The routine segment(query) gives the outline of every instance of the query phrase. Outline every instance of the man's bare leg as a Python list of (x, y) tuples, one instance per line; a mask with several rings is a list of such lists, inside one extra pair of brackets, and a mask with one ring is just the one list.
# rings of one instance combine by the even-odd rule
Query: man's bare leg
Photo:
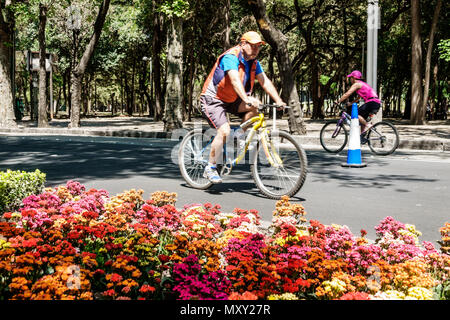
[(212, 144), (211, 145), (211, 150), (209, 159), (209, 163), (213, 165), (217, 164), (217, 156), (221, 155), (222, 149), (225, 142), (231, 131), (229, 123), (225, 123), (217, 130), (217, 134), (213, 140)]
[(238, 112), (241, 113), (245, 112), (245, 114), (243, 118), (241, 123), (242, 123), (259, 114), (256, 108), (255, 107), (246, 105), (243, 101), (239, 106), (238, 108)]

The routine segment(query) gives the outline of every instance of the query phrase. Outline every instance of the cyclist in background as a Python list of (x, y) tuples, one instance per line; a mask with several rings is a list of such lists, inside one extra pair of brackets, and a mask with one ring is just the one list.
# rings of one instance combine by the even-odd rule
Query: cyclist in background
[(203, 176), (208, 179), (213, 183), (221, 183), (222, 181), (216, 169), (216, 159), (220, 154), (224, 143), (231, 130), (226, 115), (227, 112), (240, 116), (243, 123), (257, 114), (257, 108), (260, 103), (259, 99), (251, 96), (253, 89), (255, 78), (277, 105), (283, 106), (287, 105), (282, 100), (272, 82), (268, 78), (264, 72), (259, 62), (256, 58), (259, 52), (261, 45), (265, 44), (258, 33), (250, 31), (242, 35), (240, 43), (219, 56), (204, 84), (201, 95), (200, 100), (202, 112), (211, 127), (217, 129), (217, 133), (211, 145), (211, 150), (209, 158), (209, 162), (205, 169)]
[[(362, 106), (358, 108), (358, 115), (359, 121), (361, 125), (361, 134), (364, 134), (372, 125), (366, 121), (370, 114), (376, 114), (380, 108), (381, 102), (376, 93), (375, 90), (362, 80), (362, 75), (360, 71), (354, 70), (346, 77), (351, 79), (350, 80), (352, 84), (350, 88), (336, 103), (341, 103), (349, 98), (355, 91), (365, 102)], [(355, 102), (359, 101), (359, 98), (349, 103), (350, 105)]]

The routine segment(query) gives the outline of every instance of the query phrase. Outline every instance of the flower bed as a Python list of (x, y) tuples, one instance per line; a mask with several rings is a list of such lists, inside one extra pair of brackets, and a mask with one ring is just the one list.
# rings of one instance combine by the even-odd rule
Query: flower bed
[[(363, 229), (360, 236), (354, 236), (346, 226), (335, 225), (327, 226), (313, 220), (307, 222), (302, 205), (290, 203), (287, 197), (277, 202), (271, 226), (267, 229), (261, 228), (258, 211), (237, 209), (230, 213), (220, 212), (220, 206), (193, 204), (176, 209), (176, 193), (155, 192), (147, 202), (142, 198), (143, 190), (131, 190), (112, 197), (104, 190), (87, 189), (78, 182), (70, 181), (66, 185), (47, 189), (41, 194), (24, 198), (20, 211), (3, 213), (4, 222), (0, 222), (0, 299), (241, 299), (331, 299), (354, 300), (393, 299), (449, 299), (450, 255), (437, 250), (430, 242), (419, 243), (420, 232), (414, 227), (387, 217), (376, 227), (377, 239), (371, 242), (365, 238), (366, 233)], [(446, 228), (441, 234), (448, 236)]]

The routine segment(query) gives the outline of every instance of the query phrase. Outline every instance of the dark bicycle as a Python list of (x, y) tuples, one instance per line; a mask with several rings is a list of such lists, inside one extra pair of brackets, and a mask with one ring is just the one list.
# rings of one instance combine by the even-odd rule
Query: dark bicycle
[[(386, 121), (380, 121), (372, 126), (371, 128), (361, 135), (361, 145), (367, 143), (370, 149), (374, 154), (381, 155), (388, 155), (393, 153), (399, 146), (399, 137), (398, 132), (394, 125)], [(344, 149), (348, 141), (349, 133), (349, 128), (351, 120), (351, 116), (346, 112), (346, 108), (339, 104), (338, 106), (342, 112), (340, 119), (326, 122), (322, 128), (320, 134), (320, 142), (322, 146), (327, 152), (334, 153), (338, 153)], [(370, 114), (366, 120), (369, 123), (374, 115)]]

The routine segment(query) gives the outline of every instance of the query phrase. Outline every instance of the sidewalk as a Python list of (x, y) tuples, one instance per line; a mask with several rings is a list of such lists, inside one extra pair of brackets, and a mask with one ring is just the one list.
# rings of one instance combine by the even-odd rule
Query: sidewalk
[[(6, 134), (13, 135), (70, 135), (93, 136), (120, 137), (149, 138), (165, 138), (170, 139), (172, 134), (163, 131), (164, 125), (162, 121), (158, 122), (153, 122), (151, 118), (143, 117), (135, 117), (119, 116), (121, 117), (88, 118), (81, 121), (81, 128), (68, 129), (69, 119), (56, 119), (50, 122), (49, 128), (37, 128), (37, 124), (26, 119), (18, 123), (19, 127), (15, 129), (10, 129), (0, 128), (0, 135)], [(385, 119), (391, 122), (397, 127), (400, 137), (400, 142), (399, 149), (405, 149), (443, 151), (450, 151), (450, 120), (442, 120), (430, 121), (428, 124), (420, 126), (409, 125), (407, 120), (399, 120)], [(320, 130), (326, 120), (315, 120), (305, 119), (307, 134), (304, 136), (298, 136), (299, 142), (306, 147), (320, 147), (319, 135)], [(195, 122), (202, 121), (203, 127), (208, 128), (207, 122), (199, 118), (189, 122), (185, 122), (184, 127), (188, 130), (193, 128)], [(288, 130), (288, 121), (284, 119), (282, 120), (277, 120), (277, 128), (281, 129)], [(232, 121), (233, 126), (238, 126), (240, 122)], [(270, 127), (273, 121), (270, 120), (266, 122)]]

